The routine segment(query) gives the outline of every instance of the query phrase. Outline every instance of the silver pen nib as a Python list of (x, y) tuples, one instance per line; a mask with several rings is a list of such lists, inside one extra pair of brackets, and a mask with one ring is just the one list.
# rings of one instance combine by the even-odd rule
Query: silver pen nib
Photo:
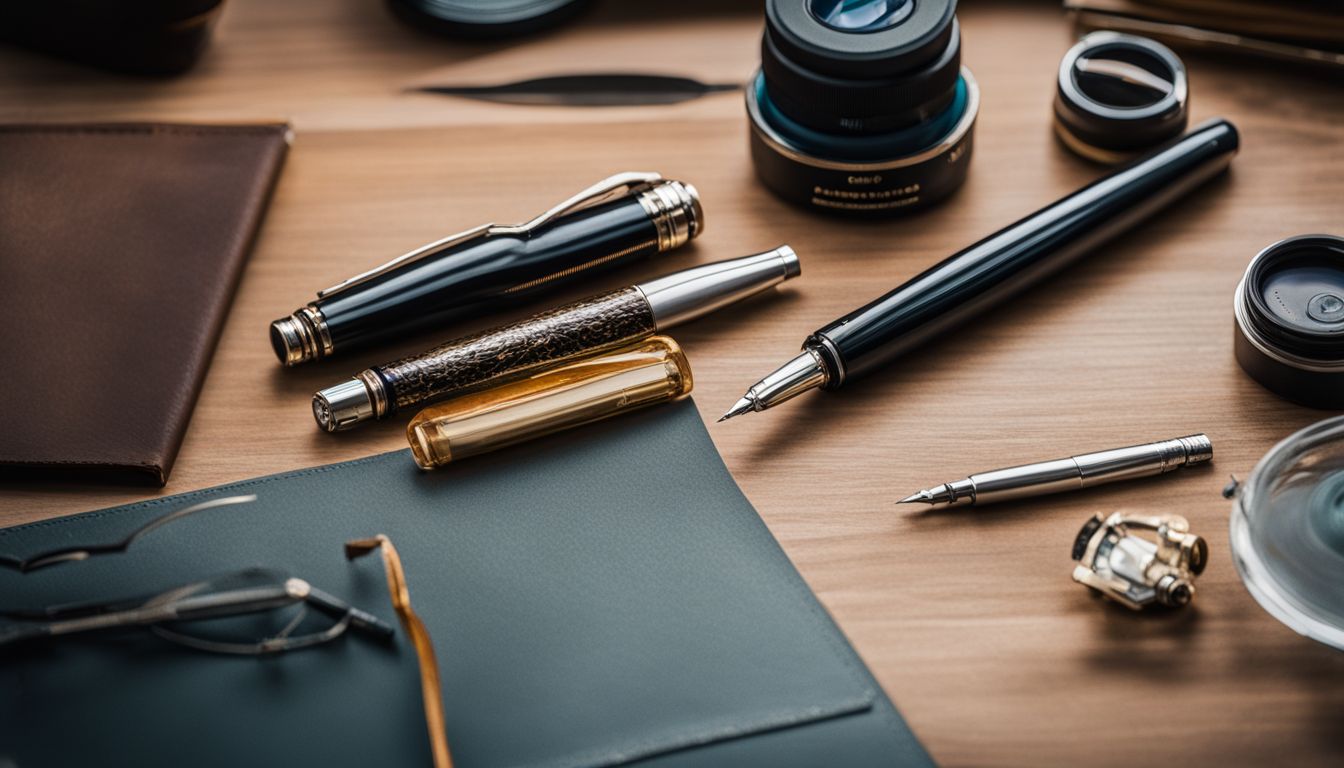
[(934, 488), (921, 490), (896, 502), (898, 504), (923, 504), (928, 505), (925, 511), (944, 509), (954, 505), (968, 503), (973, 499), (973, 495), (964, 491), (958, 495), (957, 489), (948, 484), (945, 484)]
[(758, 410), (756, 401), (750, 394), (741, 398), (722, 416), (717, 421), (722, 422), (740, 415), (744, 413)]
[(828, 374), (819, 353), (809, 347), (805, 347), (803, 352), (752, 386), (724, 415), (719, 421), (723, 421), (750, 411), (763, 411), (812, 389), (828, 384)]

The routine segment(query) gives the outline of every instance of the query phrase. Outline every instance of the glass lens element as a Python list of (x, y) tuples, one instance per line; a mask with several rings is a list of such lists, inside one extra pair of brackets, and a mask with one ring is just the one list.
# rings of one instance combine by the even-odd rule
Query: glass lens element
[(847, 32), (873, 32), (894, 27), (910, 16), (914, 9), (915, 0), (809, 0), (808, 7), (812, 15), (822, 23), (836, 30)]

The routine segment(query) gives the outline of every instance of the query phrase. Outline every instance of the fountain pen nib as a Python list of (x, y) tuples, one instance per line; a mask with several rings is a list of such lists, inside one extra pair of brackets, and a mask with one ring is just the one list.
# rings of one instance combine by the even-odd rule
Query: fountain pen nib
[(896, 504), (915, 504), (926, 505), (919, 511), (926, 511), (943, 509), (961, 503), (969, 503), (973, 497), (969, 493), (957, 494), (949, 485), (945, 484), (934, 488), (921, 490), (900, 500)]
[(744, 413), (757, 410), (756, 401), (749, 396), (743, 396), (717, 421), (722, 422), (740, 415)]

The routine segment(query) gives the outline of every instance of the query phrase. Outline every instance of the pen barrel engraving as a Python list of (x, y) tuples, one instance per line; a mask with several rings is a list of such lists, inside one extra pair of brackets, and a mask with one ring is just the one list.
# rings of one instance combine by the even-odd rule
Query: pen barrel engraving
[(376, 371), (389, 390), (392, 410), (409, 407), (528, 374), (557, 363), (619, 347), (655, 334), (656, 327), (650, 306), (638, 288), (630, 287), (544, 312), (519, 323), (498, 327), (445, 344), (428, 352), (379, 367)]

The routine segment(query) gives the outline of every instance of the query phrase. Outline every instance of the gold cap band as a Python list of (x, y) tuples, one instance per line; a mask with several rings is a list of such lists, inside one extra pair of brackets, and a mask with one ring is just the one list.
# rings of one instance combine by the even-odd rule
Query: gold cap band
[(659, 252), (664, 252), (679, 247), (700, 234), (703, 229), (703, 212), (698, 192), (692, 185), (673, 180), (665, 180), (657, 183), (640, 194), (639, 201), (657, 228)]

